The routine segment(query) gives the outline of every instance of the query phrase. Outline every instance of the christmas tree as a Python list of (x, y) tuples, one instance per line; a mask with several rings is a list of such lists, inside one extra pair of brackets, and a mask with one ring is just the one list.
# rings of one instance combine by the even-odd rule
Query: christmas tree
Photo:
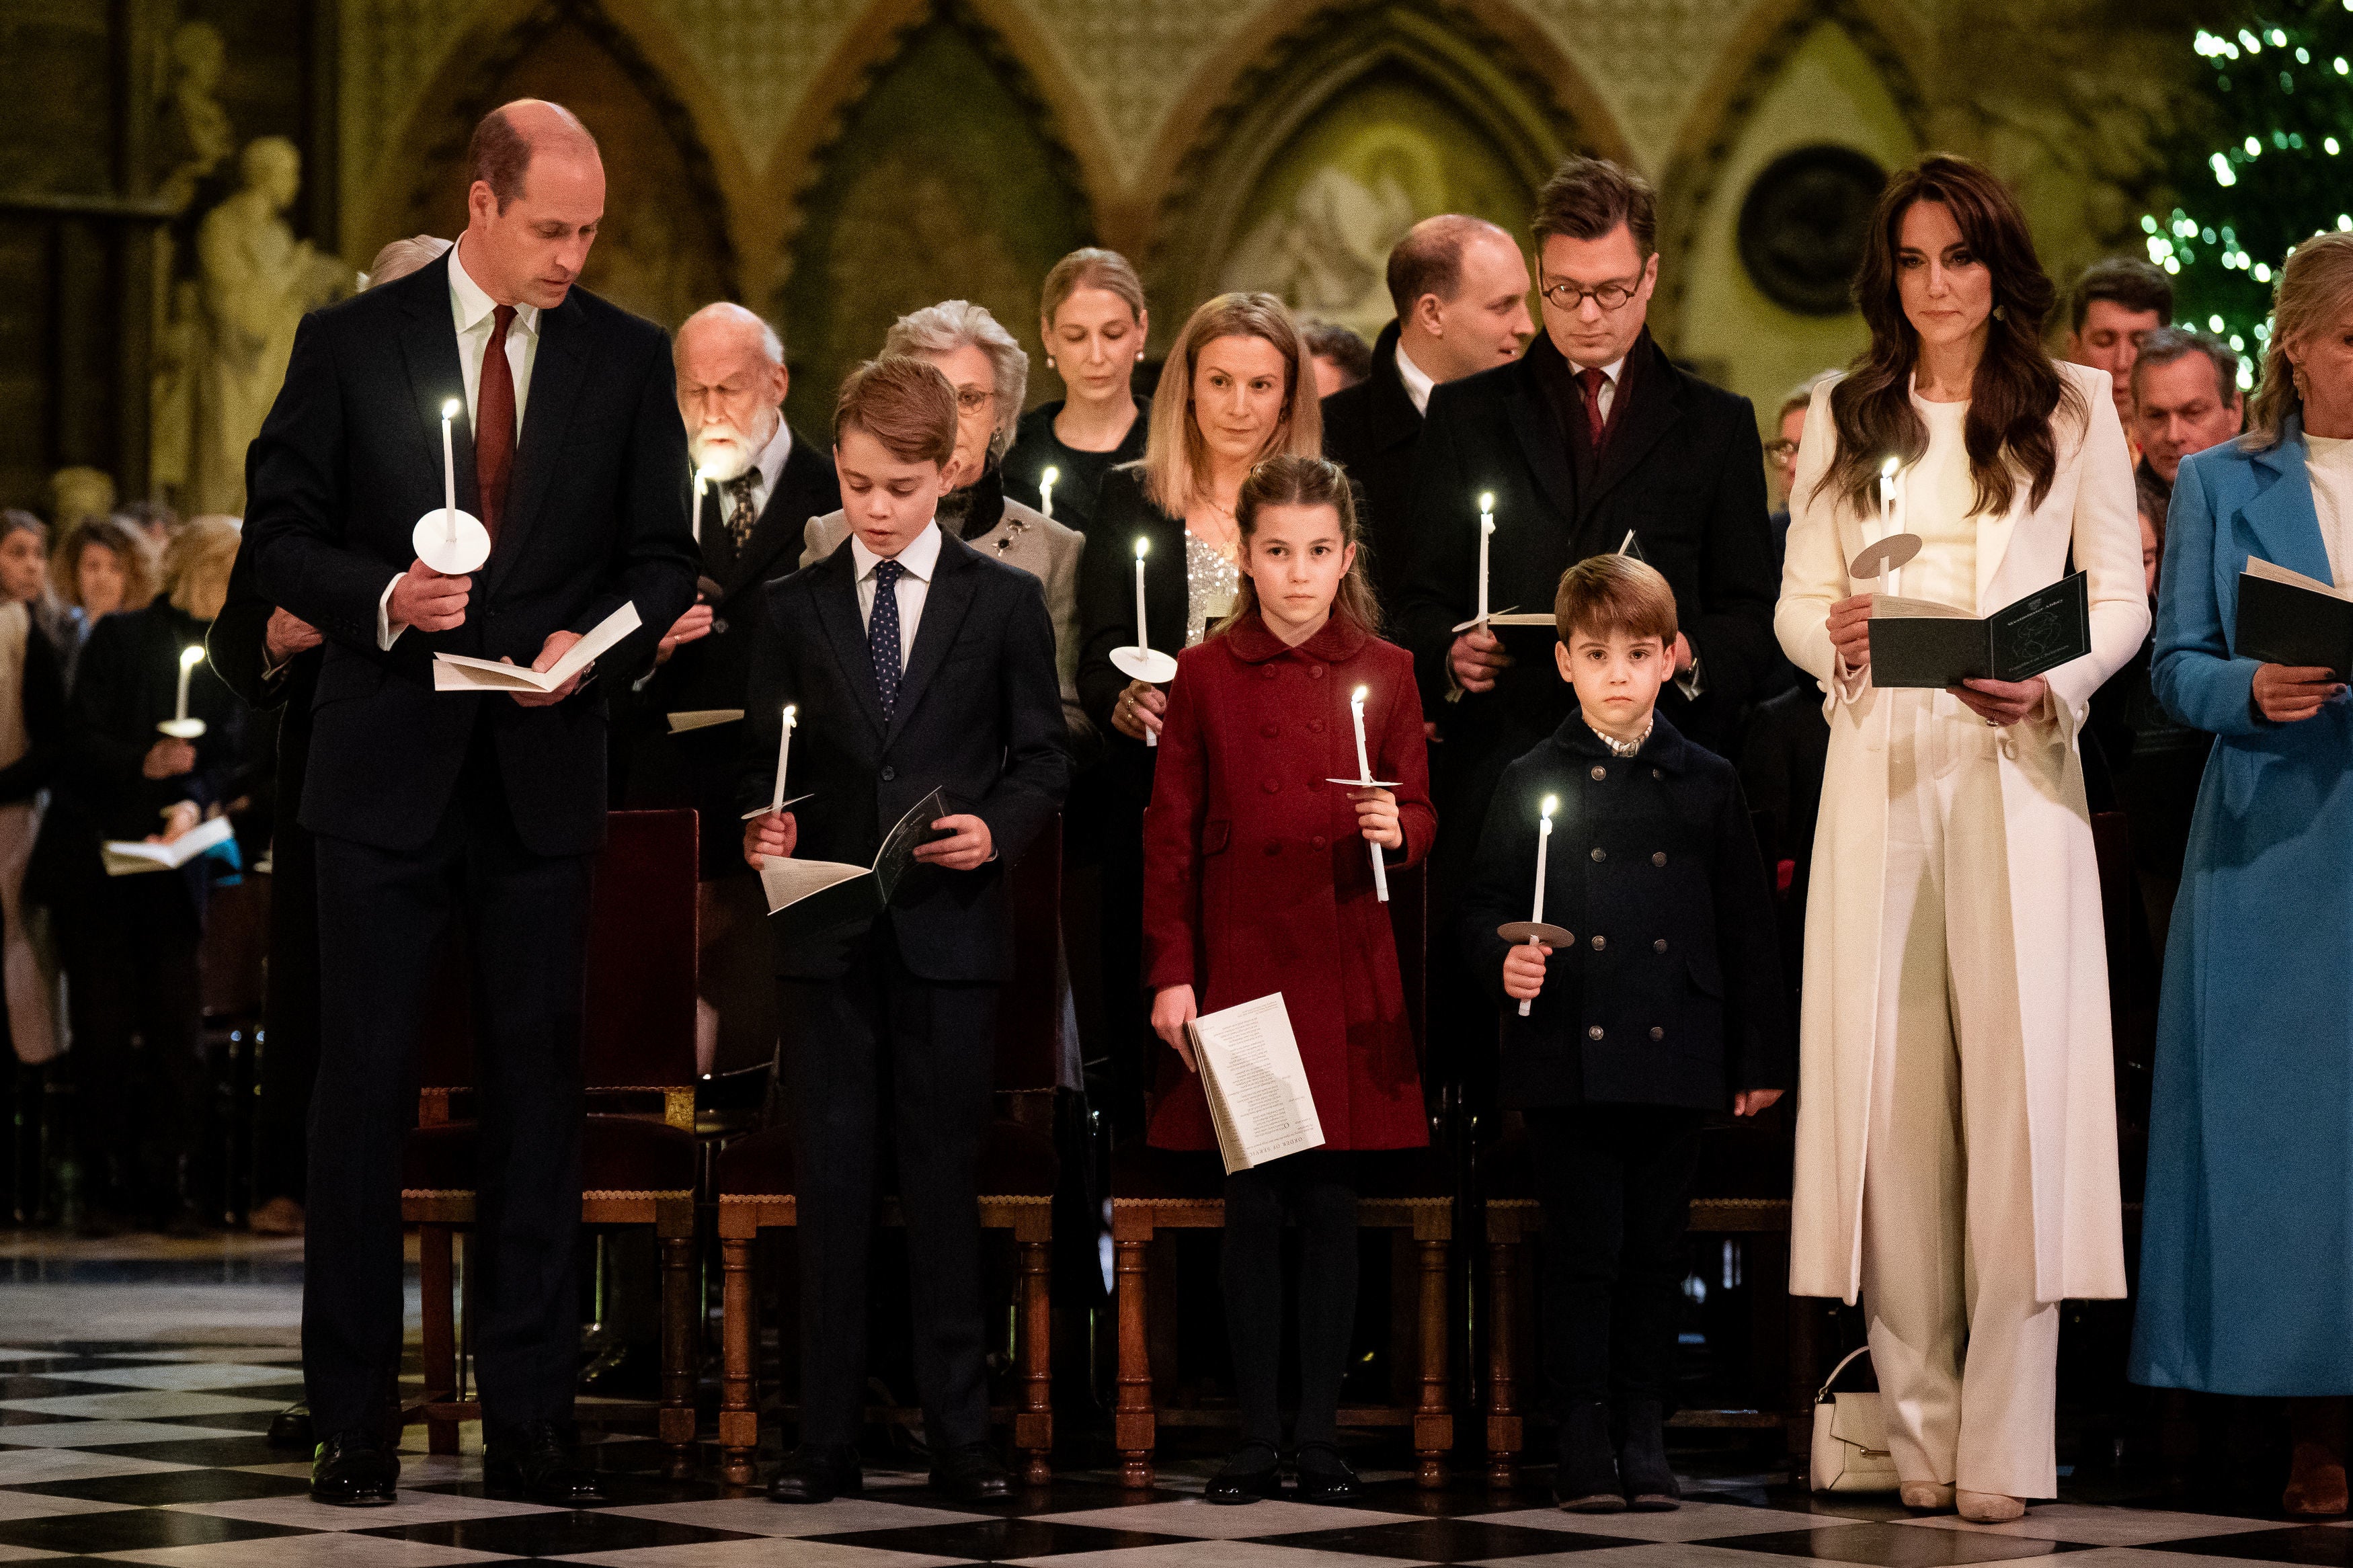
[(2177, 322), (2213, 331), (2243, 354), (2241, 381), (2249, 386), (2263, 345), (2274, 270), (2290, 248), (2322, 227), (2353, 228), (2353, 0), (2313, 0), (2301, 6), (2275, 2), (2263, 7), (2273, 18), (2224, 34), (2199, 29), (2191, 46), (2206, 66), (2206, 110), (2173, 145), (2168, 174), (2178, 205), (2141, 216), (2148, 256), (2177, 280)]

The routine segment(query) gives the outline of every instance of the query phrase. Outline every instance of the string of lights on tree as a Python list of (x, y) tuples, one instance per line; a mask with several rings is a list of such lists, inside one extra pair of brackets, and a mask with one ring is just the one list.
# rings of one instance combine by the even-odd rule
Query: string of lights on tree
[(2179, 205), (2140, 217), (2149, 258), (2176, 279), (2178, 323), (2211, 331), (2242, 353), (2241, 382), (2249, 386), (2264, 345), (2274, 268), (2295, 244), (2327, 226), (2353, 231), (2353, 0), (2316, 0), (2294, 17), (2283, 16), (2226, 35), (2200, 29), (2192, 46), (2211, 72), (2208, 117), (2174, 148), (2172, 183)]

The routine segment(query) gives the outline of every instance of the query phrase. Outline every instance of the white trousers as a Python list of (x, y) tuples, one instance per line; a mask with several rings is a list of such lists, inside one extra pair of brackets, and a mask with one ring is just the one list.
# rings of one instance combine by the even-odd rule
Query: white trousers
[(1889, 805), (1878, 1036), (1862, 1194), (1862, 1287), (1893, 1458), (1901, 1479), (2030, 1499), (2055, 1496), (2054, 1414), (2059, 1304), (2037, 1301), (2029, 1133), (1998, 746), (2001, 735), (1944, 692), (1890, 692)]

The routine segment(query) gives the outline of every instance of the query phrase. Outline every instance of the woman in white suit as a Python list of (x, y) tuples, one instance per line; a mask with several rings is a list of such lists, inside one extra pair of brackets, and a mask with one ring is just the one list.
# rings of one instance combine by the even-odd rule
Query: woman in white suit
[[(2013, 197), (1989, 172), (1964, 160), (1935, 154), (1893, 178), (1883, 195), (1855, 290), (1873, 339), (1851, 373), (1814, 394), (1800, 446), (1777, 633), (1790, 658), (1821, 683), (1831, 732), (1806, 933), (1791, 1291), (1863, 1301), (1904, 1502), (1997, 1522), (2056, 1492), (2053, 1426), (2060, 1300), (2124, 1295), (2103, 922), (2077, 737), (2092, 692), (2137, 651), (2149, 626), (2129, 458), (2104, 372), (2051, 362), (2039, 342), (2052, 294)], [(2091, 653), (2024, 682), (1974, 680), (1943, 690), (1877, 689), (1870, 672), (1871, 582), (1850, 571), (1861, 550), (1891, 531), (1880, 506), (1883, 464), (1896, 458), (1903, 522), (1922, 546), (1902, 574), (1904, 595), (1989, 614), (2078, 568), (2088, 573)]]

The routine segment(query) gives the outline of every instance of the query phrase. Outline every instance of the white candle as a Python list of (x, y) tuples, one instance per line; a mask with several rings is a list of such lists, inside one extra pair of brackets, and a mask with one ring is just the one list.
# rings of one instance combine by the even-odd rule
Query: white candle
[[(1358, 687), (1352, 695), (1351, 707), (1358, 766), (1358, 779), (1367, 787), (1372, 787), (1373, 773), (1370, 768), (1365, 731), (1365, 705), (1368, 691), (1367, 688)], [(1378, 901), (1388, 901), (1388, 892), (1382, 846), (1367, 840)]]
[(779, 750), (770, 814), (776, 814), (783, 809), (786, 795), (786, 784), (791, 738), (797, 723), (797, 709), (793, 704), (783, 707)]
[(693, 500), (691, 509), (691, 528), (696, 542), (700, 542), (701, 510), (706, 489), (712, 488), (712, 475), (708, 466), (697, 469), (694, 479)]
[(1493, 513), (1493, 498), (1491, 492), (1482, 492), (1478, 500), (1481, 508), (1476, 621), (1483, 632), (1489, 617), (1489, 573), (1490, 540), (1495, 527)]
[[(1546, 881), (1548, 858), (1548, 842), (1552, 828), (1552, 817), (1557, 805), (1556, 796), (1546, 796), (1542, 803), (1539, 829), (1539, 840), (1536, 852), (1535, 887), (1532, 923), (1543, 924)], [(1523, 1000), (1518, 1006), (1521, 1016), (1530, 1016), (1533, 1000)], [(1540, 945), (1540, 937), (1532, 933), (1529, 939), (1529, 945)]]
[(453, 447), (452, 442), (452, 423), (460, 409), (459, 400), (453, 398), (445, 401), (442, 409), (441, 431), (444, 452), (445, 479), (445, 523), (448, 540), (454, 545), (457, 537)]
[[(1149, 652), (1145, 605), (1145, 561), (1149, 546), (1148, 537), (1139, 536), (1135, 542), (1135, 645), (1139, 651)], [(1156, 748), (1158, 742), (1157, 732), (1147, 726), (1145, 739), (1148, 747)]]
[(175, 722), (184, 723), (189, 718), (188, 710), (190, 685), (193, 669), (205, 658), (205, 650), (201, 645), (191, 645), (184, 649), (180, 657), (174, 719)]
[(1042, 472), (1040, 482), (1040, 513), (1050, 520), (1053, 517), (1052, 497), (1053, 489), (1059, 479), (1059, 468), (1050, 465)]
[[(1885, 459), (1881, 471), (1880, 490), (1883, 521), (1882, 539), (1889, 538), (1903, 531), (1902, 507), (1903, 489), (1899, 457), (1892, 454)], [(1900, 568), (1885, 567), (1883, 572), (1890, 596), (1900, 595)]]

